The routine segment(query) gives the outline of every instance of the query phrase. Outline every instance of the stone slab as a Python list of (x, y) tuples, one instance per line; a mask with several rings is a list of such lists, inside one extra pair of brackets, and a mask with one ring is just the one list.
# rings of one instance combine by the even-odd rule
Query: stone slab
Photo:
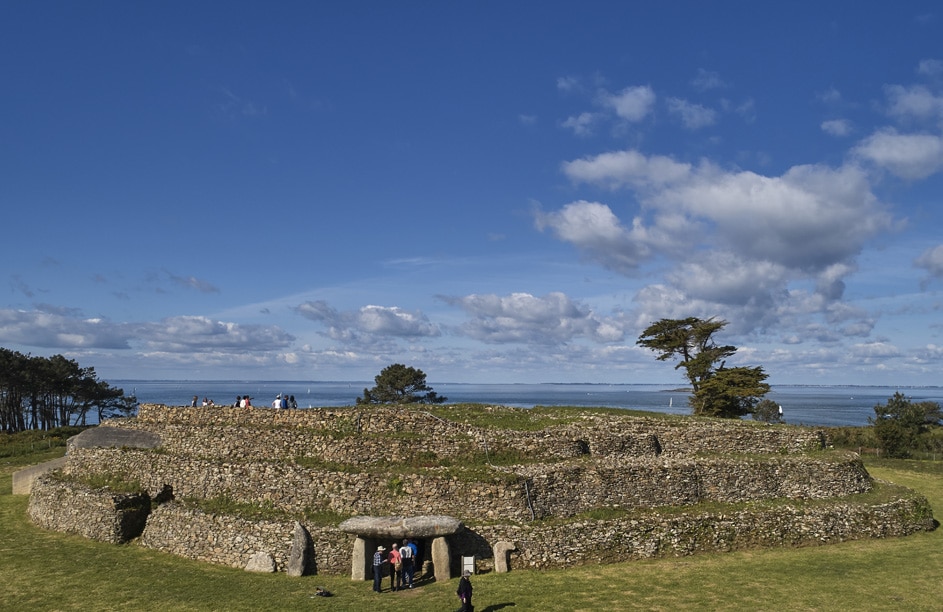
[(157, 447), (161, 445), (161, 439), (159, 435), (153, 432), (106, 426), (98, 426), (86, 430), (68, 440), (69, 448), (143, 448), (148, 449)]
[(357, 516), (346, 520), (339, 525), (339, 529), (345, 532), (371, 538), (386, 538), (399, 539), (408, 537), (419, 538), (439, 537), (455, 534), (465, 527), (459, 519), (444, 515), (421, 515), (408, 517), (398, 516)]

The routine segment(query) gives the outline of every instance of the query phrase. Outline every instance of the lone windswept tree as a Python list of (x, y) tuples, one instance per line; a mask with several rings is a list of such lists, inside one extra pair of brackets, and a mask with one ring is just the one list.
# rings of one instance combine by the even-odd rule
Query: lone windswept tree
[(637, 344), (657, 352), (657, 360), (681, 359), (675, 368), (683, 368), (694, 392), (689, 399), (694, 415), (730, 418), (738, 418), (751, 413), (757, 402), (771, 389), (764, 381), (768, 377), (761, 367), (745, 367), (725, 368), (725, 359), (736, 352), (737, 348), (730, 345), (717, 345), (712, 336), (727, 325), (727, 321), (690, 317), (685, 319), (661, 319), (645, 329), (639, 337)]
[(443, 403), (448, 399), (438, 395), (426, 384), (426, 374), (418, 369), (400, 364), (393, 364), (383, 369), (374, 379), (376, 384), (372, 389), (364, 389), (363, 396), (356, 399), (357, 405), (368, 404), (396, 404), (419, 403)]

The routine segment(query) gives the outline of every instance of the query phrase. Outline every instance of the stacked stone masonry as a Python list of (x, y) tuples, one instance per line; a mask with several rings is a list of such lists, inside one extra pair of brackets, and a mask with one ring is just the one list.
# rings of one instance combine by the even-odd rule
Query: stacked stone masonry
[[(266, 505), (298, 518), (312, 512), (330, 512), (340, 516), (408, 514), (412, 510), (459, 517), (469, 528), (450, 538), (455, 556), (475, 555), (488, 567), (495, 542), (513, 541), (512, 567), (552, 567), (757, 546), (782, 546), (904, 534), (933, 527), (932, 512), (922, 497), (906, 493), (894, 504), (875, 507), (847, 502), (848, 496), (870, 492), (873, 483), (856, 454), (826, 451), (824, 433), (813, 429), (686, 417), (663, 419), (580, 412), (538, 431), (498, 430), (440, 418), (417, 408), (358, 407), (296, 410), (168, 407), (144, 404), (135, 419), (109, 421), (101, 426), (149, 431), (161, 437), (159, 448), (70, 448), (64, 474), (69, 477), (116, 474), (139, 483), (151, 498), (169, 486), (176, 501), (153, 505), (139, 543), (183, 556), (238, 567), (259, 550), (272, 554), (279, 570), (285, 567), (294, 521), (249, 521), (237, 517), (208, 515), (188, 505), (185, 500), (222, 498), (244, 504)], [(108, 522), (116, 507), (108, 491), (89, 491), (73, 478), (40, 478), (34, 486), (29, 513), (40, 526), (92, 536), (86, 522)], [(335, 526), (305, 525), (314, 540), (315, 564), (319, 572), (344, 573), (350, 569), (352, 537)], [(463, 475), (460, 469), (433, 466), (474, 453), (502, 453), (512, 450), (531, 461)], [(774, 509), (738, 510), (728, 515), (697, 511), (698, 503), (740, 504), (773, 499), (785, 501)], [(92, 521), (60, 501), (75, 493), (100, 499)], [(599, 508), (629, 510), (632, 518), (592, 521), (578, 518)], [(414, 460), (418, 451), (432, 466), (419, 470), (386, 468)], [(653, 508), (690, 507), (689, 512), (672, 511), (670, 520)], [(496, 412), (520, 409), (483, 407)]]

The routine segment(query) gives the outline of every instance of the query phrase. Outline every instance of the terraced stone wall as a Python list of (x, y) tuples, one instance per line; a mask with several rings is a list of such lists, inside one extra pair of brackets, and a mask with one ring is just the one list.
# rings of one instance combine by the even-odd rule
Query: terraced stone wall
[[(854, 453), (808, 453), (826, 446), (824, 435), (813, 429), (687, 418), (655, 419), (584, 413), (537, 431), (494, 430), (442, 419), (421, 410), (378, 407), (298, 410), (169, 407), (144, 405), (136, 419), (108, 421), (101, 426), (146, 430), (161, 436), (159, 448), (70, 448), (64, 472), (68, 475), (115, 474), (139, 483), (153, 497), (169, 486), (175, 500), (226, 498), (236, 502), (269, 506), (299, 518), (312, 510), (351, 515), (447, 514), (476, 526), (452, 538), (455, 556), (473, 554), (489, 560), (493, 543), (505, 539), (517, 544), (512, 563), (519, 567), (547, 567), (752, 546), (787, 545), (907, 533), (933, 522), (923, 498), (903, 499), (894, 507), (873, 508), (829, 500), (871, 490), (873, 482)], [(291, 542), (293, 521), (269, 522), (206, 514), (182, 503), (154, 504), (140, 543), (179, 555), (239, 567), (255, 552), (269, 552), (283, 568)], [(89, 521), (113, 525), (114, 500), (100, 492), (97, 505), (82, 511), (81, 485), (43, 480), (37, 490), (34, 521), (52, 529), (82, 533)], [(501, 453), (510, 449), (536, 462), (466, 474), (445, 468), (389, 469), (423, 455), (433, 466), (476, 453)], [(314, 540), (319, 572), (346, 573), (350, 567), (350, 537), (335, 528), (306, 525)], [(705, 501), (732, 503), (773, 498), (784, 500), (775, 510), (731, 515), (685, 514), (680, 508)], [(573, 518), (601, 508), (642, 509), (675, 506), (664, 516), (656, 512), (629, 520), (596, 521)], [(787, 503), (791, 500), (826, 500), (812, 508)]]
[(204, 499), (225, 498), (248, 504), (270, 504), (286, 512), (301, 514), (308, 510), (327, 511), (343, 515), (409, 514), (422, 507), (424, 512), (457, 516), (464, 519), (526, 521), (537, 518), (568, 517), (601, 507), (627, 508), (689, 505), (705, 501), (738, 502), (772, 498), (828, 498), (870, 491), (872, 479), (854, 454), (831, 454), (816, 459), (782, 456), (769, 459), (745, 458), (676, 459), (608, 457), (524, 466), (497, 472), (492, 479), (468, 479), (432, 473), (391, 473), (378, 470), (336, 471), (316, 469), (288, 463), (249, 461), (231, 462), (135, 449), (81, 449), (69, 452), (68, 473), (116, 475), (139, 483), (153, 495), (169, 484), (175, 497)]
[[(761, 510), (744, 509), (728, 513), (702, 512), (661, 514), (653, 511), (628, 518), (557, 523), (553, 521), (522, 524), (471, 524), (466, 530), (449, 537), (453, 568), (460, 568), (460, 556), (476, 556), (479, 569), (493, 569), (492, 547), (498, 541), (510, 541), (517, 547), (511, 554), (511, 568), (554, 568), (656, 557), (677, 556), (760, 547), (816, 545), (864, 538), (902, 536), (935, 527), (931, 509), (923, 497), (903, 489), (895, 502), (871, 505), (832, 501), (809, 504), (781, 504)], [(213, 515), (173, 502), (153, 506), (139, 544), (187, 558), (240, 568), (257, 552), (271, 553), (280, 572), (287, 566), (294, 522), (252, 521), (226, 515)], [(91, 490), (74, 482), (43, 477), (34, 485), (29, 515), (42, 517), (44, 527), (103, 539), (81, 527), (91, 522), (105, 526), (100, 532), (107, 534), (118, 512), (109, 491)], [(350, 572), (352, 537), (333, 527), (305, 525), (314, 543), (316, 573), (343, 575)], [(95, 500), (69, 507), (65, 499)]]
[[(519, 431), (486, 428), (441, 419), (418, 409), (400, 409), (383, 406), (280, 410), (268, 408), (235, 409), (227, 407), (169, 407), (158, 405), (141, 405), (137, 419), (109, 421), (105, 425), (141, 428), (161, 433), (167, 448), (191, 453), (257, 453), (263, 451), (280, 453), (273, 458), (287, 458), (306, 454), (328, 458), (335, 455), (353, 462), (385, 461), (413, 450), (421, 438), (422, 450), (444, 457), (454, 456), (471, 445), (481, 450), (505, 448), (518, 450), (533, 458), (566, 458), (584, 455), (656, 455), (678, 456), (713, 454), (795, 454), (823, 448), (827, 442), (822, 431), (817, 429), (689, 417), (651, 418), (585, 413), (540, 431)], [(484, 407), (493, 412), (520, 410), (502, 407)], [(219, 439), (222, 432), (227, 434), (225, 441)]]
[(27, 512), (34, 524), (50, 530), (77, 534), (93, 540), (118, 544), (124, 543), (140, 535), (144, 528), (152, 501), (148, 494), (116, 494), (106, 490), (93, 490), (75, 483), (61, 481), (54, 475), (46, 474), (33, 481)]
[(724, 552), (751, 548), (818, 545), (867, 538), (898, 537), (936, 528), (927, 499), (910, 491), (901, 490), (899, 499), (891, 503), (873, 505), (857, 504), (839, 501), (805, 505), (784, 504), (761, 510), (744, 509), (729, 513), (704, 512), (661, 514), (654, 511), (645, 515), (613, 520), (589, 520), (559, 524), (535, 523), (516, 525), (469, 525), (466, 531), (453, 537), (452, 548), (478, 557), (482, 568), (493, 568), (491, 545), (499, 541), (510, 541), (518, 548), (511, 553), (511, 567), (557, 568), (575, 565), (606, 563), (657, 557), (684, 556), (707, 552)]

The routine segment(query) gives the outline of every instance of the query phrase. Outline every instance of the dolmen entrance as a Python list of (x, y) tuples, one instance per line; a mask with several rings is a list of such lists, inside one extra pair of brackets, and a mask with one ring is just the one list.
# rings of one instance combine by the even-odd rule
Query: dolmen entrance
[(465, 528), (460, 520), (444, 515), (407, 516), (396, 516), (375, 517), (371, 516), (357, 516), (346, 520), (339, 525), (339, 530), (356, 535), (353, 547), (351, 580), (369, 580), (372, 574), (372, 557), (378, 545), (385, 545), (389, 550), (391, 541), (399, 542), (405, 538), (425, 541), (431, 539), (431, 546), (424, 547), (427, 552), (431, 549), (431, 558), (435, 581), (449, 580), (451, 576), (451, 556), (447, 536), (455, 534)]

